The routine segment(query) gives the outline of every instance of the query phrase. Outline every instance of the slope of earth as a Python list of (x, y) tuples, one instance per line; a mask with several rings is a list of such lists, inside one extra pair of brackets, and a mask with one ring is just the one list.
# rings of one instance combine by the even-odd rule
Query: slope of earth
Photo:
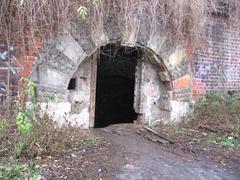
[[(239, 174), (231, 172), (218, 163), (208, 160), (203, 155), (196, 156), (189, 153), (175, 153), (176, 146), (172, 145), (165, 146), (156, 142), (152, 142), (137, 133), (137, 132), (140, 127), (132, 124), (117, 124), (119, 125), (114, 125), (101, 129), (95, 129), (94, 133), (103, 137), (110, 142), (109, 150), (110, 154), (108, 155), (109, 159), (109, 165), (111, 163), (113, 179), (151, 180), (164, 179), (201, 180), (205, 180), (214, 179), (218, 180), (225, 179), (238, 179), (240, 178)], [(239, 166), (235, 167), (239, 169)]]

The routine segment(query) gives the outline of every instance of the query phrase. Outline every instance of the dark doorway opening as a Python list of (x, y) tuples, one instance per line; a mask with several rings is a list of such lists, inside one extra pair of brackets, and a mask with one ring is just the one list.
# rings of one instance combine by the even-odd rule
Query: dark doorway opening
[(68, 86), (68, 90), (75, 90), (76, 88), (76, 78), (72, 78), (70, 81)]
[(135, 76), (136, 66), (141, 54), (138, 49), (134, 48), (126, 47), (120, 47), (116, 45), (108, 45), (101, 48), (100, 52), (100, 56), (98, 60), (97, 77), (96, 99), (95, 122), (95, 128), (105, 127), (112, 124), (125, 123), (133, 123), (133, 121), (137, 119), (137, 114), (134, 110), (134, 98)]

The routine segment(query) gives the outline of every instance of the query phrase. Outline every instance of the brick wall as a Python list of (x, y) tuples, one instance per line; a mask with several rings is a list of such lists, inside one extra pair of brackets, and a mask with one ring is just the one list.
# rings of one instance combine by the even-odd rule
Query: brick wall
[(218, 17), (219, 18), (209, 19), (206, 27), (206, 31), (202, 34), (202, 38), (197, 49), (194, 54), (192, 63), (193, 79), (193, 95), (195, 96), (202, 95), (209, 91), (240, 91), (240, 22), (229, 22), (226, 18)]
[(13, 110), (16, 103), (15, 103), (18, 99), (19, 81), (21, 77), (28, 77), (31, 71), (32, 71), (32, 67), (34, 63), (40, 49), (42, 45), (38, 39), (33, 40), (32, 38), (24, 37), (15, 38), (14, 42), (9, 42), (9, 46), (1, 34), (0, 35), (0, 114), (6, 114), (8, 107)]
[[(190, 62), (192, 70), (192, 76), (184, 76), (174, 81), (173, 84), (175, 94), (181, 97), (184, 93), (188, 95), (190, 93), (194, 97), (198, 97), (203, 95), (208, 91), (231, 90), (240, 90), (240, 23), (230, 23), (225, 18), (217, 18), (209, 19), (204, 32), (202, 33), (202, 37), (198, 44), (198, 48), (194, 50), (192, 45), (187, 45), (186, 47), (188, 59)], [(39, 51), (42, 47), (43, 39), (37, 38), (33, 39), (27, 36), (22, 37), (15, 39), (15, 41), (10, 44), (9, 50), (2, 35), (0, 35), (0, 104), (3, 104), (4, 100), (6, 100), (7, 91), (9, 88), (9, 94), (12, 100), (16, 101), (18, 93), (18, 80), (23, 76), (29, 76)]]

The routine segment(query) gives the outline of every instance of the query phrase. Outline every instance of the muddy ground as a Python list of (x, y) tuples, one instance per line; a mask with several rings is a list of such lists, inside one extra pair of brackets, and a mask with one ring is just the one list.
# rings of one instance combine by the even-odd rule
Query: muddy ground
[[(155, 141), (151, 133), (145, 130), (140, 126), (132, 124), (117, 124), (103, 128), (90, 130), (88, 133), (100, 139), (103, 137), (105, 140), (97, 142), (93, 138), (89, 142), (89, 146), (79, 149), (73, 149), (53, 157), (48, 157), (37, 162), (40, 166), (42, 177), (44, 179), (114, 179), (151, 180), (164, 179), (200, 180), (240, 179), (240, 162), (237, 155), (233, 159), (225, 156), (225, 152), (221, 155), (211, 148), (207, 150), (201, 150), (201, 148), (192, 148), (185, 139), (175, 139), (178, 141), (173, 144), (168, 143), (164, 144)], [(174, 138), (174, 136), (167, 134), (168, 137)], [(164, 131), (160, 127), (157, 131)], [(239, 155), (238, 149), (235, 153)]]

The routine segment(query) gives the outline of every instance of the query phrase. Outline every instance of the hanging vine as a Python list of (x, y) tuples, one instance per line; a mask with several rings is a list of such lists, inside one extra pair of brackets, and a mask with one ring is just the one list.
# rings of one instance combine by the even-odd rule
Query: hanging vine
[(89, 24), (93, 26), (97, 22), (105, 21), (101, 18), (107, 16), (112, 13), (124, 15), (124, 19), (128, 19), (134, 17), (144, 16), (150, 19), (156, 19), (161, 22), (165, 29), (171, 31), (173, 36), (180, 38), (183, 36), (196, 35), (199, 30), (201, 30), (204, 20), (210, 13), (209, 12), (219, 11), (219, 3), (226, 3), (232, 8), (229, 12), (230, 17), (234, 19), (240, 18), (239, 13), (240, 2), (237, 0), (156, 0), (145, 1), (143, 0), (128, 0), (124, 1), (106, 0), (40, 0), (36, 1), (32, 0), (0, 0), (0, 33), (10, 40), (13, 40), (20, 35), (29, 34), (34, 37), (37, 36), (50, 36), (64, 29), (67, 23), (74, 21), (75, 18), (82, 18)]

